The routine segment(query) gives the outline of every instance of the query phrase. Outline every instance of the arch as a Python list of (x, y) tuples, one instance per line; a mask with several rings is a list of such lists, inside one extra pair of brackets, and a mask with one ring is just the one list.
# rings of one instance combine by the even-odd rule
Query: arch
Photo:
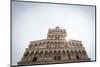
[(50, 43), (53, 44), (52, 40)]
[(54, 51), (54, 54), (57, 54), (57, 51)]
[(43, 55), (43, 51), (39, 51), (41, 52), (38, 54)]
[(68, 60), (72, 59), (71, 58), (70, 53), (67, 49), (67, 52)]
[(32, 48), (33, 44), (31, 44), (30, 43), (29, 48)]
[(37, 45), (37, 43), (35, 43), (34, 46), (35, 48)]
[(50, 29), (49, 32), (50, 33), (51, 33)]
[(40, 46), (42, 43), (39, 43)]
[(34, 54), (34, 51), (33, 51), (29, 54), (32, 55)]
[(82, 44), (79, 45), (82, 46)]
[(50, 55), (52, 52), (53, 51), (49, 51)]
[(46, 43), (49, 44), (49, 41)]
[(55, 38), (54, 37), (54, 35), (51, 35), (51, 39)]
[(25, 53), (24, 54), (25, 57), (28, 56), (29, 52), (27, 52)]
[(75, 46), (74, 42), (72, 42), (72, 46)]
[(62, 45), (64, 45), (64, 42), (61, 42)]
[(66, 30), (64, 28), (64, 33), (66, 33)]
[(76, 46), (79, 46), (78, 42), (77, 44), (76, 42)]
[(75, 55), (77, 60), (80, 59), (79, 52), (80, 51), (75, 51)]
[(48, 41), (46, 45), (46, 48), (50, 48), (50, 42)]
[(81, 56), (82, 52), (79, 50), (80, 51), (78, 51)]
[(65, 50), (63, 50), (62, 53), (65, 53)]
[(68, 50), (66, 52), (68, 56), (70, 54)]
[(43, 42), (43, 44), (46, 44), (46, 42)]
[(54, 56), (54, 60), (61, 60), (61, 56), (59, 54), (58, 56)]
[(54, 44), (57, 44), (57, 42), (54, 42)]
[(57, 43), (60, 44), (60, 41)]
[(39, 51), (37, 51), (36, 50), (35, 55), (38, 55), (39, 53)]
[(80, 59), (79, 55), (76, 55), (76, 59)]
[(57, 39), (57, 35), (55, 35), (55, 39)]
[(82, 50), (82, 52), (85, 56), (86, 54), (85, 50)]
[(75, 49), (75, 53), (77, 56), (78, 53)]
[(52, 35), (48, 35), (49, 39), (51, 36)]
[(60, 42), (58, 42), (57, 46), (58, 44), (58, 48), (60, 48)]
[(37, 61), (37, 57), (33, 57), (32, 61), (35, 62)]
[(52, 51), (49, 51), (49, 54), (52, 54)]
[(58, 50), (58, 54), (61, 54), (61, 52), (62, 51)]
[(40, 43), (37, 43), (37, 47), (38, 47)]
[(62, 50), (62, 55), (65, 56), (66, 56), (66, 54), (65, 50)]
[(48, 51), (48, 55), (52, 55), (52, 51)]
[(65, 47), (68, 47), (68, 43), (66, 41), (65, 43)]
[(45, 51), (44, 54), (47, 55), (48, 55), (48, 51)]
[(74, 53), (72, 49), (70, 52), (71, 55), (74, 55)]
[(63, 37), (63, 35), (59, 35), (61, 36), (62, 39)]
[(58, 39), (60, 39), (60, 35), (58, 35)]

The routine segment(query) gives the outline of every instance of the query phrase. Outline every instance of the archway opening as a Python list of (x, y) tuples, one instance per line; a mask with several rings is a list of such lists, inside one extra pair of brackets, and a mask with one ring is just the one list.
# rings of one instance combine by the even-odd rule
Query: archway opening
[(79, 57), (80, 56), (76, 55), (76, 58), (79, 59)]
[(35, 62), (37, 61), (37, 57), (34, 57), (32, 61)]
[(55, 55), (54, 60), (61, 60), (61, 56), (56, 56)]

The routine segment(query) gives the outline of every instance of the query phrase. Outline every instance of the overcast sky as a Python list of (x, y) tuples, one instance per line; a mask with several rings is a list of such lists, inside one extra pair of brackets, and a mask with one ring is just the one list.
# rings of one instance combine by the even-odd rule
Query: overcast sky
[(89, 57), (93, 60), (95, 60), (95, 7), (93, 6), (86, 6), (70, 5), (52, 4), (41, 3), (17, 2), (13, 2), (12, 5), (12, 64), (15, 65), (20, 61), (22, 57), (24, 52), (25, 52), (25, 48), (27, 48), (29, 44), (30, 41), (38, 40), (42, 39), (46, 39), (48, 30), (50, 28), (56, 28), (54, 27), (59, 26), (61, 28), (65, 28), (67, 32), (67, 38), (65, 39), (72, 39), (79, 40), (83, 42), (83, 46), (84, 46), (87, 52)]

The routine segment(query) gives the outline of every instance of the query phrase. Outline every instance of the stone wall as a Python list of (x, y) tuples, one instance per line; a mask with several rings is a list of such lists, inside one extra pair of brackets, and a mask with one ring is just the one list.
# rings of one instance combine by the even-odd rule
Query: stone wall
[(85, 48), (83, 46), (82, 42), (77, 40), (72, 40), (66, 41), (66, 35), (67, 37), (66, 31), (65, 29), (61, 29), (58, 27), (54, 28), (56, 29), (49, 29), (48, 32), (47, 39), (39, 40), (35, 41), (31, 41), (28, 47), (24, 53), (22, 58), (20, 62), (18, 62), (18, 65), (26, 65), (35, 64), (39, 64), (54, 63), (58, 63), (71, 62), (75, 62), (86, 61), (90, 61), (90, 59), (87, 54)]

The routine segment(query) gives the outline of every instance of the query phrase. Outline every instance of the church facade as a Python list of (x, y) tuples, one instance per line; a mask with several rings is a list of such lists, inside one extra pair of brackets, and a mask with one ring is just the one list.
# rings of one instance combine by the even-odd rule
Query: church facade
[(87, 54), (87, 53), (84, 46), (83, 47), (82, 41), (76, 40), (68, 40), (67, 42), (66, 37), (67, 39), (67, 33), (65, 29), (60, 29), (57, 25), (57, 27), (53, 29), (49, 29), (47, 35), (47, 39), (39, 40), (35, 41), (31, 41), (28, 47), (25, 51), (22, 58), (21, 59), (18, 63), (18, 65), (25, 65), (44, 64), (60, 63), (65, 63), (76, 62), (80, 62), (91, 61)]

